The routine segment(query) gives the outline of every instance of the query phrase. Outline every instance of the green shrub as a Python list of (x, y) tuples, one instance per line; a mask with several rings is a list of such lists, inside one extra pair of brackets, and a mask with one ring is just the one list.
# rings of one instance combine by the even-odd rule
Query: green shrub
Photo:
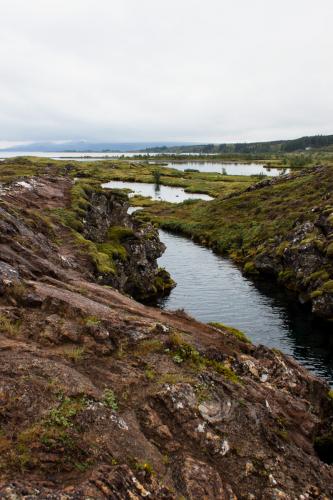
[(73, 418), (81, 411), (87, 406), (87, 401), (84, 397), (76, 398), (64, 397), (58, 407), (55, 408), (50, 411), (45, 423), (49, 427), (55, 426), (65, 428), (72, 427), (73, 423)]
[(102, 401), (105, 406), (113, 410), (113, 411), (117, 411), (118, 410), (118, 406), (115, 394), (113, 390), (111, 389), (106, 389), (103, 394), (103, 398)]

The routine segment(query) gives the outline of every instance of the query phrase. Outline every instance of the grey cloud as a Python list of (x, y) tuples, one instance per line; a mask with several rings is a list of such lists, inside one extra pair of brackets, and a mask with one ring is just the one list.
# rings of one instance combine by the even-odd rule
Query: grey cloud
[(315, 133), (332, 133), (333, 97), (333, 67), (331, 63), (333, 40), (331, 25), (333, 6), (331, 0), (279, 0), (205, 0), (171, 0), (164, 2), (157, 0), (33, 0), (1, 0), (0, 63), (0, 141), (81, 139), (117, 141), (170, 140), (221, 142), (227, 140), (253, 140), (291, 137)]

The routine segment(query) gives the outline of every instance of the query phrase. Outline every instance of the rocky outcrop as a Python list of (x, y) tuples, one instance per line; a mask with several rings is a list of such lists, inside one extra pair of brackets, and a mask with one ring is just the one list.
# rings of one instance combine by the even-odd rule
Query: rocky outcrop
[[(261, 247), (261, 251), (255, 252), (255, 257), (245, 261), (245, 271), (249, 274), (268, 274), (275, 277), (278, 281), (297, 293), (301, 303), (310, 303), (313, 314), (329, 320), (333, 319), (333, 206), (331, 206), (332, 187), (330, 186), (322, 199), (318, 197), (309, 209), (294, 221), (292, 229), (286, 234), (276, 234), (274, 238), (267, 241)], [(267, 192), (286, 183), (313, 175), (313, 183), (320, 182), (320, 175), (329, 172), (328, 167), (321, 165), (261, 181), (246, 188), (243, 193), (258, 192), (259, 196), (262, 190)], [(228, 198), (237, 198), (240, 193), (232, 193)], [(269, 194), (263, 195), (269, 199)]]
[[(163, 269), (158, 268), (157, 259), (165, 251), (165, 246), (160, 242), (157, 230), (150, 223), (139, 223), (127, 214), (128, 200), (126, 195), (89, 186), (88, 191), (81, 190), (84, 195), (77, 210), (73, 210), (73, 183), (68, 179), (56, 177), (42, 177), (17, 182), (3, 188), (3, 201), (0, 210), (1, 249), (0, 275), (3, 279), (14, 274), (29, 278), (38, 276), (47, 272), (58, 278), (63, 279), (69, 269), (79, 271), (101, 283), (112, 286), (141, 300), (154, 296), (168, 293), (175, 284), (168, 273)], [(6, 266), (13, 261), (17, 267), (13, 269)]]
[[(67, 227), (57, 222), (59, 204), (63, 204), (71, 183), (65, 179), (35, 179), (32, 190), (20, 185), (2, 195), (0, 222), (0, 497), (7, 499), (141, 499), (262, 499), (327, 499), (333, 496), (333, 402), (328, 386), (282, 353), (251, 344), (227, 328), (202, 324), (179, 312), (173, 313), (147, 307), (114, 289), (96, 282), (90, 255), (84, 253)], [(83, 222), (85, 231), (92, 231), (94, 214), (90, 213)], [(105, 233), (84, 233), (103, 243), (110, 222)], [(45, 218), (45, 208), (56, 211), (54, 219)], [(98, 198), (93, 206), (105, 203)], [(129, 224), (124, 213), (122, 224)]]
[(111, 249), (116, 271), (109, 273), (99, 273), (98, 278), (101, 283), (110, 285), (141, 300), (150, 298), (154, 296), (167, 294), (175, 285), (169, 274), (163, 269), (158, 269), (157, 260), (165, 250), (165, 245), (160, 241), (157, 229), (151, 223), (141, 223), (126, 213), (129, 207), (128, 198), (122, 194), (106, 190), (102, 191), (97, 190), (88, 195), (89, 204), (83, 217), (83, 235), (90, 240), (100, 245), (101, 251)]
[(274, 275), (278, 280), (289, 288), (297, 292), (301, 303), (310, 302), (313, 313), (326, 319), (333, 319), (333, 207), (323, 211), (314, 208), (315, 216), (312, 220), (305, 220), (304, 216), (295, 222), (293, 229), (286, 235), (281, 236), (277, 235), (274, 241), (266, 245), (264, 250), (255, 256), (251, 272), (257, 272)]

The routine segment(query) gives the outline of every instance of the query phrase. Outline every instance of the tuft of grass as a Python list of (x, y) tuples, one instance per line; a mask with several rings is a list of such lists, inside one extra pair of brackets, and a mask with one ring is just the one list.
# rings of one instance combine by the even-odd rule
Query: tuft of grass
[(77, 363), (83, 359), (84, 357), (85, 352), (85, 348), (83, 347), (65, 347), (61, 350), (61, 354), (67, 359), (75, 363)]
[(173, 385), (179, 383), (187, 383), (192, 384), (196, 381), (195, 380), (194, 378), (188, 375), (186, 375), (182, 373), (169, 373), (171, 372), (163, 374), (157, 379), (157, 383), (162, 385), (164, 384), (168, 384)]
[(230, 333), (236, 337), (243, 342), (247, 343), (251, 343), (251, 342), (245, 333), (233, 327), (228, 326), (218, 322), (210, 322), (208, 324), (222, 331), (226, 331)]
[(22, 282), (14, 282), (11, 286), (9, 290), (11, 295), (16, 299), (18, 300), (22, 299), (25, 295), (27, 291), (27, 286)]
[(156, 378), (156, 372), (153, 368), (147, 367), (144, 372), (147, 379), (147, 380), (152, 381)]
[(137, 345), (135, 349), (134, 354), (138, 355), (139, 356), (146, 356), (152, 353), (159, 352), (161, 352), (163, 348), (163, 344), (160, 340), (156, 339), (150, 339), (148, 340), (144, 340)]
[(3, 333), (7, 334), (11, 336), (15, 336), (19, 333), (21, 325), (21, 321), (19, 320), (14, 321), (10, 319), (4, 315), (0, 315), (0, 332)]
[(101, 320), (95, 316), (89, 316), (84, 319), (85, 326), (90, 327), (99, 326), (101, 324)]

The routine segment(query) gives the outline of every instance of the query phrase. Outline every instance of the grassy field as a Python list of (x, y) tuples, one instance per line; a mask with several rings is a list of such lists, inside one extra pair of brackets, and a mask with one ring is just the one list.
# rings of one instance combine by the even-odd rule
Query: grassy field
[(0, 182), (11, 182), (16, 179), (36, 175), (43, 175), (49, 172), (59, 175), (68, 175), (86, 183), (100, 183), (114, 180), (132, 182), (142, 182), (155, 183), (158, 171), (159, 183), (164, 185), (184, 188), (186, 192), (207, 194), (215, 197), (221, 195), (227, 195), (245, 188), (263, 178), (259, 176), (233, 176), (214, 173), (184, 172), (174, 169), (141, 161), (109, 160), (95, 162), (91, 161), (84, 162), (51, 160), (46, 158), (28, 157), (20, 157), (6, 160), (0, 163)]

